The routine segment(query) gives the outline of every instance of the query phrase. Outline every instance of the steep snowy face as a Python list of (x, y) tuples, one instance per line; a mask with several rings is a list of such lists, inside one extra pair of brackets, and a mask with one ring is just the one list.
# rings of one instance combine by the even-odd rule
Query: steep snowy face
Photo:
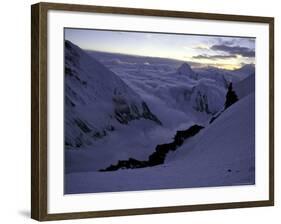
[(245, 65), (239, 69), (233, 71), (232, 73), (236, 76), (240, 78), (241, 80), (246, 78), (253, 74), (255, 74), (255, 65), (253, 64), (247, 64)]
[(200, 112), (204, 112), (208, 114), (214, 114), (221, 110), (222, 109), (224, 105), (226, 92), (225, 88), (221, 87), (217, 85), (216, 81), (209, 79), (200, 79), (197, 84), (193, 87), (191, 97), (191, 105), (193, 109)]
[(251, 74), (253, 75), (250, 75), (246, 78), (239, 82), (234, 84), (233, 87), (233, 88), (237, 95), (239, 99), (243, 98), (244, 97), (255, 91), (255, 74)]
[(192, 79), (197, 79), (197, 74), (193, 71), (188, 63), (184, 63), (177, 69), (177, 73), (181, 75), (184, 75)]
[(203, 186), (210, 186), (212, 182), (216, 184), (212, 186), (227, 185), (242, 185), (255, 183), (255, 94), (251, 93), (243, 98), (223, 112), (221, 116), (210, 125), (204, 129), (194, 138), (194, 141), (187, 142), (180, 148), (176, 152), (168, 154), (167, 162), (171, 162), (171, 166), (173, 166), (183, 170), (186, 179), (191, 183)]
[(109, 132), (114, 131), (117, 126), (128, 124), (130, 121), (138, 119), (147, 119), (157, 124), (161, 124), (160, 120), (152, 113), (146, 103), (142, 100), (140, 96), (136, 93), (116, 75), (96, 60), (91, 57), (84, 51), (69, 41), (65, 41), (65, 144), (66, 146), (79, 147), (82, 145), (89, 145), (94, 140), (106, 136)]

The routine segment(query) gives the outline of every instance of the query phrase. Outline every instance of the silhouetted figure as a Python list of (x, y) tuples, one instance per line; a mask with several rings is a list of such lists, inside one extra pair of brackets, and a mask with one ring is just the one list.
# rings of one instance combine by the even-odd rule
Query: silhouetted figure
[(238, 99), (238, 98), (235, 92), (232, 87), (232, 83), (230, 83), (228, 87), (228, 91), (226, 95), (225, 108), (226, 109), (239, 100)]

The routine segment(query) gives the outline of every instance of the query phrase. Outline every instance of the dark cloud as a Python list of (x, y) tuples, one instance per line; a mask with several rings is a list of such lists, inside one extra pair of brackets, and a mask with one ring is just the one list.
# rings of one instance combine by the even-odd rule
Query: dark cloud
[(252, 49), (245, 47), (236, 46), (220, 45), (214, 45), (210, 48), (213, 50), (217, 51), (221, 51), (226, 52), (232, 55), (240, 55), (244, 57), (254, 57), (255, 55), (255, 51)]
[(241, 43), (243, 43), (247, 45), (249, 44), (252, 45), (255, 43), (255, 38), (253, 37), (249, 37), (245, 38), (241, 37), (239, 38), (218, 38), (216, 39), (217, 43), (215, 44), (220, 45), (225, 45), (230, 46), (241, 45)]
[(194, 59), (209, 59), (213, 60), (224, 59), (235, 58), (238, 56), (234, 54), (232, 55), (209, 55), (203, 54), (205, 55), (201, 55), (193, 56)]

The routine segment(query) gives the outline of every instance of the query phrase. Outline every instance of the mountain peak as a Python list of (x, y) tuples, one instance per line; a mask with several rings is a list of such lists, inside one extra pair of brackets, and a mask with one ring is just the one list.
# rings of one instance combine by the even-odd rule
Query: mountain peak
[(192, 69), (189, 64), (185, 62), (186, 63), (184, 63), (177, 69), (177, 73), (181, 75), (185, 75), (193, 79), (196, 79), (196, 75), (194, 71)]
[(246, 64), (244, 65), (240, 68), (235, 71), (246, 71), (253, 72), (255, 69), (255, 65), (253, 64)]
[(251, 75), (255, 74), (255, 65), (253, 64), (245, 64), (245, 65), (238, 69), (233, 71), (233, 73), (237, 76), (239, 76), (241, 80), (246, 78)]
[(182, 64), (177, 70), (179, 74), (183, 74), (184, 75), (185, 74), (194, 73), (189, 64), (185, 62), (185, 63)]
[(144, 119), (153, 122), (158, 125), (162, 125), (161, 121), (152, 113), (149, 107), (143, 99), (117, 75), (106, 67), (96, 59), (91, 57), (87, 52), (69, 41), (65, 41), (65, 119), (65, 125), (66, 129), (65, 136), (65, 146), (77, 148), (83, 145), (89, 145), (94, 141), (106, 136), (117, 127), (120, 127), (129, 123), (134, 120)]

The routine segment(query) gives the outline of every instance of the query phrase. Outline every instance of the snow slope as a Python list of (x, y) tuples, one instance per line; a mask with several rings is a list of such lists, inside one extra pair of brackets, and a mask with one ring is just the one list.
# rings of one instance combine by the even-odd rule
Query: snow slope
[(164, 164), (159, 166), (149, 168), (137, 169), (120, 170), (113, 172), (78, 172), (66, 174), (65, 179), (66, 183), (65, 193), (76, 193), (97, 192), (118, 191), (141, 190), (155, 189), (178, 188), (213, 186), (236, 185), (246, 185), (255, 183), (255, 138), (254, 93), (251, 93), (230, 107), (219, 117), (214, 122), (204, 129), (197, 135), (186, 142), (176, 151), (168, 154)]
[(253, 75), (249, 75), (248, 77), (241, 81), (237, 83), (234, 83), (233, 88), (237, 95), (239, 99), (240, 99), (255, 91), (255, 74), (251, 74)]
[(161, 121), (151, 112), (148, 106), (138, 94), (134, 91), (120, 78), (95, 59), (91, 57), (84, 51), (69, 41), (65, 41), (65, 143), (67, 147), (71, 147), (78, 148), (84, 145), (90, 145), (95, 139), (99, 139), (106, 136), (120, 126), (125, 125), (134, 120), (145, 119), (157, 125), (161, 125)]
[(242, 80), (253, 74), (255, 74), (255, 65), (253, 64), (247, 64), (243, 66), (239, 69), (232, 71), (232, 73), (236, 76), (240, 78), (240, 80)]

